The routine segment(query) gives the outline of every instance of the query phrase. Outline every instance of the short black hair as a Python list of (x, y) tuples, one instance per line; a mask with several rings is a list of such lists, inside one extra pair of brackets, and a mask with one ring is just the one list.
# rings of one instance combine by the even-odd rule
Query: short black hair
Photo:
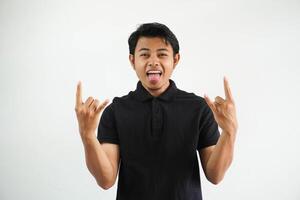
[(179, 51), (179, 43), (174, 33), (165, 25), (160, 23), (155, 22), (153, 23), (146, 23), (142, 24), (138, 27), (136, 31), (133, 32), (130, 36), (128, 40), (129, 48), (129, 53), (133, 55), (134, 55), (135, 49), (139, 38), (142, 37), (159, 37), (163, 39), (167, 45), (168, 43), (172, 46), (174, 57)]

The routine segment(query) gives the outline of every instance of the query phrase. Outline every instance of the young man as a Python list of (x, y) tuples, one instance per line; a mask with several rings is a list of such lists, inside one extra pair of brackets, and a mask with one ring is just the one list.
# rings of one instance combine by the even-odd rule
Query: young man
[[(178, 42), (174, 34), (165, 25), (157, 23), (141, 24), (136, 31), (132, 33), (128, 40), (130, 53), (129, 60), (139, 79), (135, 90), (122, 97), (115, 97), (112, 103), (106, 107), (108, 100), (101, 103), (96, 99), (89, 97), (83, 104), (82, 99), (82, 91), (80, 81), (77, 87), (76, 108), (80, 134), (84, 145), (87, 166), (101, 188), (108, 189), (114, 185), (118, 173), (118, 179), (117, 200), (173, 200), (177, 199), (188, 200), (201, 200), (202, 196), (197, 151), (199, 152), (202, 167), (206, 177), (212, 184), (218, 184), (223, 178), (233, 159), (234, 145), (238, 126), (234, 102), (227, 79), (224, 78), (225, 99), (217, 95), (213, 103), (205, 94), (204, 98), (177, 88), (175, 83), (171, 78), (172, 73), (180, 59)], [(218, 130), (218, 124), (222, 131), (221, 136)], [(95, 133), (98, 125), (98, 134), (96, 139)], [(104, 109), (100, 120), (100, 112)]]

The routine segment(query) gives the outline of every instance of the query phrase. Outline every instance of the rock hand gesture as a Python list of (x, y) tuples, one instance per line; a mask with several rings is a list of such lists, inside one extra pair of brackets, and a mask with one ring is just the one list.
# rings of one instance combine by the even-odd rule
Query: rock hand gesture
[(79, 131), (82, 139), (86, 139), (88, 138), (95, 137), (95, 133), (99, 123), (100, 117), (100, 113), (108, 103), (110, 101), (106, 99), (104, 102), (100, 103), (99, 100), (95, 99), (92, 97), (88, 97), (86, 101), (83, 104), (82, 99), (82, 88), (80, 80), (77, 85), (76, 98), (75, 112), (76, 112), (79, 128)]
[(224, 77), (224, 81), (225, 99), (219, 96), (215, 97), (215, 101), (213, 103), (207, 95), (203, 95), (208, 105), (211, 109), (213, 113), (215, 119), (218, 124), (223, 131), (231, 135), (231, 136), (235, 136), (236, 132), (237, 132), (238, 124), (236, 116), (236, 112), (235, 105), (229, 85), (228, 81), (226, 77)]

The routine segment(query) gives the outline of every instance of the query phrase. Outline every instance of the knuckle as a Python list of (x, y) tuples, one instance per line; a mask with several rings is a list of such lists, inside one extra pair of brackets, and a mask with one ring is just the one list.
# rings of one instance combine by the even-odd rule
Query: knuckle
[(85, 115), (87, 114), (87, 110), (86, 109), (82, 109), (81, 112), (84, 116)]
[(91, 110), (88, 111), (88, 116), (91, 117), (94, 115), (93, 111)]
[(228, 109), (230, 109), (234, 108), (234, 104), (230, 103), (228, 103), (227, 106)]
[(75, 107), (76, 114), (77, 113), (81, 113), (82, 112), (82, 108), (80, 107)]
[(95, 99), (94, 102), (95, 106), (98, 106), (99, 104), (100, 103), (98, 99)]
[(92, 96), (89, 96), (87, 99), (87, 101), (90, 101), (94, 99)]
[(105, 104), (101, 104), (100, 107), (101, 111), (105, 106)]

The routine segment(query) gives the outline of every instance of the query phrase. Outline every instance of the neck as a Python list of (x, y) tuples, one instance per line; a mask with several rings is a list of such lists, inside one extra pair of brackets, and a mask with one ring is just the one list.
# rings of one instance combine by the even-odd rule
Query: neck
[(167, 82), (163, 84), (160, 88), (154, 89), (149, 88), (145, 86), (144, 86), (145, 88), (152, 96), (157, 97), (163, 93), (169, 86), (170, 85), (170, 81), (168, 80), (169, 81), (165, 81)]

